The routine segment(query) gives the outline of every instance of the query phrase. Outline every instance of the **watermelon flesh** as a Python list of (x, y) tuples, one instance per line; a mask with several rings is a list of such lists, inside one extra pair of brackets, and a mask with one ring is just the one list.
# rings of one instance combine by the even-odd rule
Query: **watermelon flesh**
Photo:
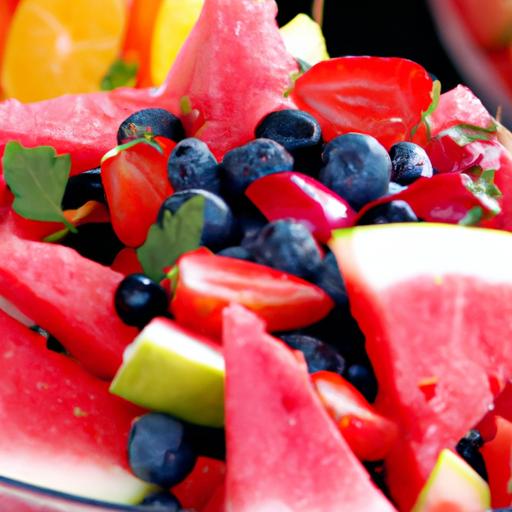
[(344, 510), (385, 512), (395, 510), (387, 500), (373, 485), (368, 474), (351, 451), (318, 399), (311, 384), (304, 359), (296, 355), (281, 342), (266, 334), (264, 324), (257, 316), (240, 306), (232, 305), (224, 310), (224, 329), (223, 340), (227, 375), (226, 408), (227, 462), (226, 491), (226, 512), (331, 512)]
[(69, 358), (46, 349), (44, 339), (4, 313), (0, 310), (0, 333), (2, 340), (0, 351), (0, 369), (2, 376), (0, 383), (0, 475), (27, 483), (68, 493), (112, 502), (137, 503), (150, 489), (149, 485), (134, 477), (129, 469), (126, 453), (128, 434), (132, 420), (141, 413), (140, 409), (108, 393), (108, 384), (92, 376)]
[(60, 153), (70, 153), (74, 173), (97, 167), (103, 155), (116, 144), (116, 135), (119, 124), (134, 111), (150, 107), (159, 107), (168, 109), (178, 116), (181, 112), (180, 101), (186, 95), (202, 121), (191, 125), (185, 120), (189, 136), (195, 135), (205, 141), (219, 159), (226, 151), (251, 140), (257, 122), (268, 112), (293, 105), (282, 96), (290, 82), (290, 74), (297, 70), (296, 63), (286, 51), (275, 20), (277, 9), (274, 0), (206, 0), (201, 16), (162, 87), (158, 89), (137, 89), (123, 88), (108, 92), (64, 96), (31, 104), (24, 104), (12, 99), (0, 103), (0, 158), (8, 141), (16, 140), (26, 146), (51, 145)]
[(367, 349), (379, 382), (378, 409), (401, 425), (402, 433), (387, 459), (387, 481), (393, 496), (404, 511), (410, 509), (443, 448), (454, 448), (458, 440), (481, 419), (492, 406), (495, 397), (512, 373), (512, 354), (505, 340), (512, 340), (512, 267), (503, 255), (512, 253), (512, 235), (502, 232), (426, 223), (419, 225), (359, 228), (338, 232), (331, 244), (345, 279), (353, 313), (365, 334)]
[(114, 291), (124, 276), (81, 256), (73, 250), (62, 246), (24, 240), (2, 232), (3, 237), (0, 246), (0, 296), (10, 302), (38, 325), (54, 335), (86, 368), (99, 377), (108, 378), (112, 377), (121, 363), (124, 349), (136, 336), (137, 330), (122, 323), (116, 314), (113, 301)]

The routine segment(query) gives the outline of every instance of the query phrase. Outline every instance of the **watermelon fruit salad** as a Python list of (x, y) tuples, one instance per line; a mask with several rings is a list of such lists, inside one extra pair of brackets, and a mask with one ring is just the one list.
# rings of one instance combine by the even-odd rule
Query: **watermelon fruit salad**
[(310, 66), (287, 52), (275, 21), (274, 0), (205, 0), (201, 15), (163, 85), (157, 89), (121, 89), (24, 104), (12, 99), (0, 103), (0, 333), (0, 362), (4, 376), (0, 384), (0, 509), (32, 512), (62, 510), (152, 510), (206, 512), (456, 511), (475, 512), (512, 507), (512, 266), (512, 136), (465, 85), (446, 92), (420, 64), (396, 57), (338, 57)]

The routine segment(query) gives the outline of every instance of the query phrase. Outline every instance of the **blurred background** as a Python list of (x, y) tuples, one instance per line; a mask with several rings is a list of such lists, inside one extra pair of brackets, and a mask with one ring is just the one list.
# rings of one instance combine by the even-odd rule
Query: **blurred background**
[[(126, 85), (143, 87), (162, 84), (171, 65), (200, 13), (204, 0), (0, 0), (0, 99), (13, 97), (26, 102), (36, 101), (68, 93), (98, 91)], [(409, 58), (421, 64), (441, 81), (445, 91), (461, 83), (467, 84), (480, 96), (493, 113), (501, 106), (507, 119), (512, 122), (512, 0), (395, 0), (388, 2), (369, 0), (348, 1), (340, 0), (323, 0), (323, 28), (328, 52), (331, 56), (354, 55), (400, 56)], [(313, 64), (319, 59), (328, 57), (325, 51), (311, 52), (310, 48), (325, 44), (320, 31), (303, 20), (286, 30), (296, 56)], [(305, 13), (319, 20), (319, 8), (313, 13), (313, 5), (319, 6), (321, 0), (276, 0), (279, 7), (278, 23), (284, 27), (299, 13)]]
[[(355, 55), (400, 56), (411, 59), (421, 64), (430, 72), (439, 77), (446, 91), (463, 81), (447, 54), (440, 41), (426, 0), (395, 0), (388, 2), (369, 0), (346, 1), (342, 0), (325, 0), (324, 7), (323, 28), (330, 56)], [(279, 12), (278, 20), (281, 26), (288, 22), (299, 12), (311, 12), (311, 0), (278, 0)]]

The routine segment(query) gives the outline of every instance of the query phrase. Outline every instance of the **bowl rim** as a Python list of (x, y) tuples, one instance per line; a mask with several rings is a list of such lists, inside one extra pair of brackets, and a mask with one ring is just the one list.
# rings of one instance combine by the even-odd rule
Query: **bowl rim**
[(2, 476), (0, 476), (0, 486), (9, 487), (19, 491), (38, 495), (45, 498), (55, 499), (65, 504), (70, 502), (79, 505), (85, 505), (91, 508), (96, 508), (100, 510), (131, 512), (138, 512), (142, 510), (140, 506), (132, 505), (127, 505), (80, 496), (28, 483)]

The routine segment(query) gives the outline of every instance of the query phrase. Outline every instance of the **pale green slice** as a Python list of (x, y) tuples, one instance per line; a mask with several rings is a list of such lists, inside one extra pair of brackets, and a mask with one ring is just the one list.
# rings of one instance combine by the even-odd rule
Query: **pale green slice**
[(329, 58), (323, 33), (320, 25), (311, 18), (305, 14), (299, 14), (287, 24), (280, 29), (287, 50), (292, 56), (305, 62), (311, 66), (321, 61)]
[(446, 448), (440, 454), (436, 464), (430, 476), (420, 494), (411, 512), (425, 512), (448, 509), (463, 512), (483, 512), (490, 507), (490, 492), (488, 484), (459, 456)]
[(163, 319), (154, 319), (125, 350), (122, 364), (109, 388), (111, 392), (131, 402), (151, 410), (167, 413), (179, 418), (196, 424), (221, 428), (224, 422), (224, 385), (225, 375), (224, 360), (220, 350), (191, 336), (173, 322)]

